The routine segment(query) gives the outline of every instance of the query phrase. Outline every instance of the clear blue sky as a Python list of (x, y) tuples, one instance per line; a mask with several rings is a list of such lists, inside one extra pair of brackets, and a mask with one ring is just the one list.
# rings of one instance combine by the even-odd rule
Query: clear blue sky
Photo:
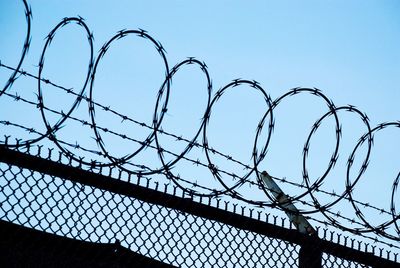
[[(352, 104), (367, 114), (373, 127), (382, 122), (400, 120), (400, 76), (400, 1), (224, 1), (78, 1), (54, 1), (32, 0), (30, 4), (33, 12), (31, 48), (22, 68), (35, 74), (46, 35), (62, 18), (81, 15), (94, 34), (95, 57), (102, 45), (121, 29), (144, 29), (165, 47), (170, 68), (187, 57), (194, 57), (206, 63), (213, 82), (213, 93), (235, 78), (255, 80), (275, 99), (294, 87), (317, 87), (338, 106)], [(137, 38), (122, 39), (113, 45), (100, 64), (95, 83), (95, 99), (141, 121), (151, 123), (157, 91), (163, 80), (165, 70), (155, 49), (147, 42)], [(283, 103), (276, 111), (276, 131), (272, 139), (268, 156), (261, 166), (273, 175), (301, 182), (301, 151), (312, 124), (327, 110), (325, 104), (311, 96), (297, 96)], [(253, 89), (239, 87), (225, 94), (213, 111), (208, 137), (212, 146), (250, 164), (251, 151), (256, 127), (267, 107), (260, 94)], [(174, 77), (169, 108), (163, 126), (165, 130), (191, 138), (198, 128), (206, 103), (206, 84), (204, 76), (196, 66), (185, 67)], [(392, 183), (399, 170), (399, 130), (389, 129), (377, 135), (370, 166), (356, 194), (357, 198), (388, 210)], [(58, 32), (47, 54), (43, 75), (55, 82), (69, 87), (80, 88), (89, 58), (86, 34), (73, 24)], [(0, 1), (0, 61), (12, 66), (17, 63), (25, 33), (25, 21), (21, 2)], [(326, 190), (344, 191), (345, 163), (358, 138), (365, 132), (365, 128), (354, 115), (339, 113), (343, 127), (343, 144), (340, 150), (338, 166), (326, 184)], [(309, 160), (311, 178), (322, 174), (331, 155), (334, 142), (334, 125), (328, 120), (312, 142)], [(141, 140), (149, 134), (136, 127), (129, 128), (116, 119), (99, 113), (98, 121)], [(195, 177), (205, 185), (216, 185), (210, 174), (183, 165), (175, 168), (176, 172), (191, 178)], [(73, 136), (73, 140), (91, 143), (92, 132), (65, 127), (63, 137)], [(59, 110), (68, 108), (71, 99), (61, 101), (55, 92), (44, 86), (46, 100)], [(117, 155), (128, 154), (133, 149), (110, 138), (105, 141), (108, 149)], [(9, 100), (1, 100), (1, 116), (19, 120), (14, 103)], [(36, 83), (20, 82), (15, 83), (27, 97), (34, 97)], [(44, 129), (38, 114), (22, 112), (26, 121)], [(157, 156), (149, 153), (139, 157), (139, 162), (157, 166)], [(165, 141), (165, 147), (178, 152), (183, 148), (178, 144)], [(377, 224), (389, 219), (372, 213), (371, 222)], [(218, 158), (218, 166), (240, 170)], [(8, 73), (0, 69), (1, 84), (5, 83)], [(202, 151), (194, 151), (190, 156), (199, 159)], [(88, 118), (83, 104), (79, 114)], [(0, 135), (7, 134), (9, 130), (4, 129)], [(154, 164), (145, 163), (151, 158)]]

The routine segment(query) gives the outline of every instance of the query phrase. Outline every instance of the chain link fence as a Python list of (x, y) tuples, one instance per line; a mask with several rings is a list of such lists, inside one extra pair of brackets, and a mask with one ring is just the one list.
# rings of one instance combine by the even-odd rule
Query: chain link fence
[[(360, 251), (356, 255), (353, 249), (348, 248), (349, 259), (343, 258), (343, 246), (317, 238), (306, 237), (293, 230), (287, 229), (203, 204), (144, 187), (132, 185), (130, 190), (125, 187), (130, 183), (112, 186), (119, 181), (70, 166), (6, 149), (2, 149), (0, 169), (0, 217), (2, 224), (2, 250), (13, 249), (2, 263), (16, 264), (18, 259), (27, 261), (39, 267), (54, 266), (64, 262), (64, 267), (127, 267), (138, 263), (142, 267), (399, 267), (398, 263)], [(26, 259), (25, 255), (33, 255), (38, 258)], [(35, 235), (23, 235), (32, 231), (36, 230)], [(42, 252), (35, 255), (36, 250)], [(66, 174), (61, 176), (54, 174)]]

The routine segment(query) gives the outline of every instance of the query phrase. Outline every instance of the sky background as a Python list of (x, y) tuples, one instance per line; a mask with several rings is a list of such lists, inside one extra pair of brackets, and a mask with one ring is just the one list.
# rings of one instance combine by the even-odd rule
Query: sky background
[[(37, 75), (39, 61), (45, 42), (44, 37), (65, 17), (82, 16), (94, 36), (94, 58), (105, 42), (122, 29), (144, 29), (165, 48), (169, 69), (188, 57), (193, 57), (207, 64), (213, 87), (211, 98), (217, 90), (237, 78), (256, 80), (274, 100), (294, 87), (317, 87), (338, 106), (352, 104), (368, 115), (372, 128), (382, 122), (399, 120), (400, 76), (400, 1), (235, 1), (78, 1), (53, 1), (31, 0), (30, 4), (33, 12), (31, 46), (22, 66), (24, 70)], [(130, 36), (111, 44), (109, 51), (100, 61), (93, 88), (94, 100), (142, 122), (151, 124), (157, 92), (164, 79), (165, 65), (149, 40)], [(276, 126), (267, 157), (259, 166), (269, 171), (271, 175), (301, 183), (303, 146), (314, 122), (328, 111), (325, 102), (309, 94), (302, 94), (283, 101), (274, 112)], [(213, 108), (207, 135), (210, 146), (250, 165), (256, 127), (268, 107), (259, 91), (246, 86), (229, 89)], [(207, 103), (207, 80), (198, 65), (183, 66), (173, 78), (167, 113), (163, 121), (163, 129), (191, 139), (199, 128)], [(74, 88), (74, 92), (79, 92), (86, 75), (90, 52), (85, 31), (72, 23), (58, 31), (46, 54), (43, 76), (58, 84)], [(356, 199), (370, 202), (381, 209), (389, 210), (392, 183), (399, 172), (400, 133), (398, 129), (389, 128), (377, 134), (368, 169), (354, 194)], [(22, 1), (4, 1), (0, 1), (0, 61), (7, 65), (16, 66), (22, 49), (26, 28)], [(343, 135), (337, 167), (331, 172), (324, 185), (326, 190), (341, 193), (344, 189), (346, 162), (358, 139), (367, 131), (356, 114), (339, 112)], [(335, 145), (335, 123), (330, 117), (312, 138), (310, 153), (307, 164), (312, 182), (325, 171)], [(2, 96), (0, 107), (2, 119), (32, 126), (39, 130), (44, 128), (39, 111), (26, 108)], [(150, 133), (135, 125), (130, 125), (101, 111), (96, 111), (97, 122), (141, 141)], [(195, 167), (190, 163), (177, 163), (174, 173), (212, 188), (221, 188), (207, 170)], [(92, 131), (68, 121), (57, 137), (94, 148)], [(43, 89), (46, 104), (60, 111), (69, 108), (74, 99), (44, 84)], [(105, 146), (115, 156), (123, 156), (137, 149), (137, 145), (104, 135)], [(18, 79), (11, 91), (35, 100), (37, 89), (36, 80)], [(154, 150), (138, 154), (134, 163), (143, 163), (154, 168), (161, 167)], [(179, 154), (186, 145), (161, 137), (162, 146)], [(224, 159), (212, 156), (218, 166), (244, 175), (243, 170)], [(366, 217), (373, 224), (379, 224), (391, 218), (371, 211)], [(364, 145), (357, 154), (352, 176), (360, 166), (367, 150)], [(13, 133), (16, 137), (26, 138), (26, 134), (11, 128), (2, 127), (1, 135)], [(89, 121), (86, 107), (83, 103), (73, 114)], [(354, 217), (354, 211), (348, 209), (348, 203), (343, 203), (337, 208), (350, 217)], [(187, 156), (205, 161), (204, 152), (195, 149)], [(265, 199), (264, 194), (247, 189), (240, 193), (251, 195), (260, 200)], [(1, 84), (5, 84), (10, 73), (0, 67)], [(300, 194), (299, 189), (281, 186), (290, 195)], [(333, 200), (322, 196), (318, 199), (324, 204)], [(59, 118), (49, 115), (49, 122), (54, 122)], [(225, 178), (228, 185), (233, 185), (229, 178)], [(395, 227), (390, 232), (395, 235)]]

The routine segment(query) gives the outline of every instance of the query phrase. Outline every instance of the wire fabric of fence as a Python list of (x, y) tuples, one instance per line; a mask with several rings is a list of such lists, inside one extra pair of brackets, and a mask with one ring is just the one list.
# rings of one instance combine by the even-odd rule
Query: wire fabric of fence
[[(4, 222), (8, 222), (58, 236), (92, 243), (111, 244), (115, 243), (133, 252), (168, 265), (180, 267), (304, 267), (299, 263), (302, 247), (308, 243), (308, 250), (325, 249), (323, 240), (316, 240), (315, 244), (308, 242), (297, 242), (307, 238), (293, 230), (280, 227), (244, 216), (226, 211), (206, 204), (201, 210), (197, 208), (198, 203), (183, 195), (183, 198), (150, 189), (147, 181), (141, 190), (150, 191), (142, 196), (147, 202), (130, 196), (129, 190), (112, 186), (109, 191), (100, 178), (108, 179), (110, 186), (117, 181), (111, 178), (86, 171), (57, 162), (3, 149), (2, 153), (3, 157), (0, 166), (0, 219)], [(328, 245), (329, 253), (324, 253), (320, 262), (314, 253), (308, 254), (308, 258), (315, 258), (316, 267), (370, 267), (354, 260), (354, 252), (348, 251), (349, 259), (333, 255), (341, 245), (332, 243)], [(360, 251), (361, 256), (356, 257), (374, 267), (380, 261), (389, 267), (395, 267), (396, 263)], [(269, 236), (265, 231), (269, 228), (278, 228), (273, 231), (269, 230)], [(214, 217), (215, 213), (221, 216), (222, 221)], [(62, 250), (69, 252), (68, 243)], [(19, 241), (8, 241), (11, 245)], [(65, 173), (65, 176), (53, 175)]]

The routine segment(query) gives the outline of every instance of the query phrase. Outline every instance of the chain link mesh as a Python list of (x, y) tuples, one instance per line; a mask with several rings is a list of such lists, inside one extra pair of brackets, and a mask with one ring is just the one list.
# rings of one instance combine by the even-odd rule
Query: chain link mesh
[(60, 178), (5, 164), (0, 164), (0, 219), (6, 221), (65, 237), (96, 243), (111, 243), (118, 240), (122, 246), (141, 254), (180, 267), (297, 267), (299, 246), (279, 239), (270, 238), (266, 236), (240, 229), (221, 223), (145, 202)]
[[(301, 268), (328, 267), (399, 267), (398, 263), (387, 260), (367, 251), (357, 250), (316, 237), (304, 237), (297, 232), (257, 220), (250, 220), (245, 216), (234, 213), (226, 214), (222, 217), (215, 217), (215, 213), (225, 213), (224, 210), (205, 205), (201, 207), (204, 211), (200, 213), (190, 209), (186, 209), (179, 205), (166, 204), (171, 200), (182, 203), (185, 199), (145, 187), (145, 192), (152, 196), (144, 198), (124, 192), (121, 188), (105, 187), (104, 182), (92, 181), (98, 179), (105, 179), (110, 185), (114, 183), (113, 178), (101, 176), (58, 162), (31, 156), (25, 153), (10, 154), (12, 151), (2, 151), (0, 166), (0, 249), (3, 253), (0, 259), (1, 264), (6, 263), (11, 267), (20, 267), (21, 262), (14, 263), (3, 260), (4, 256), (41, 267), (116, 267), (144, 267), (297, 267)], [(196, 201), (186, 200), (185, 206), (193, 206), (197, 209)], [(234, 221), (244, 221), (237, 224), (223, 217), (234, 217)], [(268, 226), (275, 227), (268, 231), (264, 231)]]
[(358, 262), (351, 261), (341, 258), (331, 255), (327, 254), (323, 254), (322, 259), (322, 266), (325, 267), (339, 267), (358, 268), (372, 268), (372, 266), (365, 265), (361, 263), (356, 263)]

